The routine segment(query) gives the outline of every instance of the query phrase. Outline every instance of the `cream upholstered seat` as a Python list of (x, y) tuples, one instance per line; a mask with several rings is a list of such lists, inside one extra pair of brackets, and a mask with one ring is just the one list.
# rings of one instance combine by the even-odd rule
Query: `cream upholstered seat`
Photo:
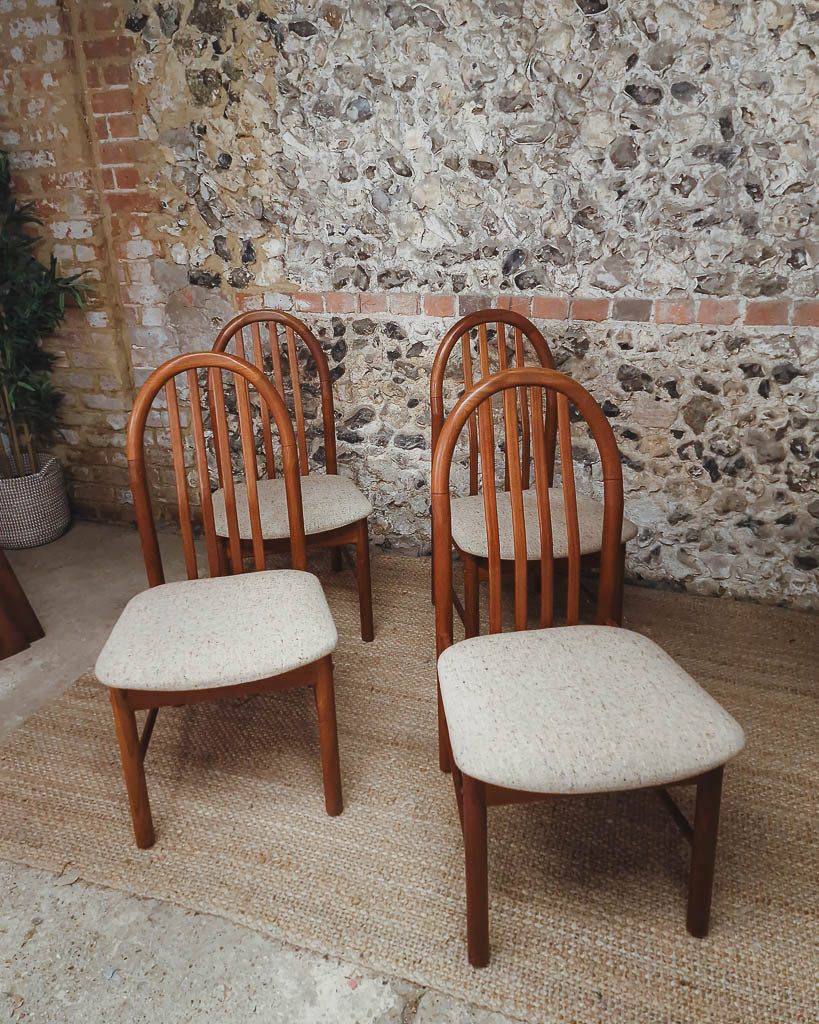
[[(483, 495), (479, 494), (451, 499), (451, 532), (453, 540), (461, 551), (480, 557), (488, 557), (488, 548)], [(581, 555), (600, 551), (602, 543), (603, 505), (579, 493), (576, 498)], [(562, 486), (549, 489), (553, 542), (553, 557), (558, 559), (569, 556)], [(497, 515), (501, 559), (514, 560), (514, 539), (510, 491), (496, 491)], [(540, 558), (540, 536), (536, 493), (533, 488), (522, 492), (526, 532), (527, 560)], [(635, 524), (623, 518), (622, 539), (624, 543), (634, 538), (638, 531)]]
[(336, 628), (319, 581), (313, 574), (296, 570), (275, 570), (167, 583), (148, 589), (129, 600), (98, 658), (94, 669), (99, 680), (108, 687), (135, 690), (191, 690), (236, 685), (279, 675), (332, 654), (337, 644)]
[[(305, 531), (308, 536), (344, 527), (367, 517), (372, 513), (372, 505), (351, 480), (341, 475), (317, 473), (300, 477)], [(262, 535), (266, 540), (282, 539), (290, 536), (284, 480), (280, 478), (259, 480), (257, 484)], [(251, 531), (246, 484), (236, 484), (235, 495), (239, 532), (241, 539), (251, 539)], [(222, 488), (213, 493), (213, 508), (215, 528), (218, 536), (228, 537), (228, 527), (225, 509), (225, 494)]]
[(508, 788), (542, 793), (573, 794), (633, 789), (689, 779), (725, 763), (744, 747), (744, 733), (736, 721), (660, 647), (644, 636), (615, 626), (574, 626), (480, 636), (446, 648), (438, 660), (438, 673), (454, 761), (462, 771), (473, 778)]

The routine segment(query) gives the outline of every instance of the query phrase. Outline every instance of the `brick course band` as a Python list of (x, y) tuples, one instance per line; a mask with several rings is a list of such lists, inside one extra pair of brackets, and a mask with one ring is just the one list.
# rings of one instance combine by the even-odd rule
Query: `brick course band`
[(299, 313), (364, 314), (388, 313), (443, 318), (462, 316), (482, 308), (510, 309), (532, 318), (552, 321), (635, 322), (674, 325), (782, 327), (819, 327), (819, 300), (720, 298), (677, 297), (673, 298), (540, 296), (485, 294), (426, 294), (399, 292), (380, 294), (345, 292), (295, 292), (291, 293), (239, 293), (239, 307), (243, 310), (257, 309), (266, 305)]

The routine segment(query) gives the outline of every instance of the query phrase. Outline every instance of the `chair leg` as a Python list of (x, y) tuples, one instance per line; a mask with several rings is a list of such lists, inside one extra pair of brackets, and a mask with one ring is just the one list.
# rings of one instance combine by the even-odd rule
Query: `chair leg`
[(155, 838), (145, 777), (141, 745), (134, 712), (128, 705), (125, 691), (109, 688), (109, 693), (113, 711), (117, 736), (137, 848), (147, 849), (154, 844)]
[(336, 716), (334, 696), (332, 659), (328, 657), (317, 665), (318, 677), (314, 689), (317, 712), (326, 811), (329, 816), (338, 816), (343, 810)]
[(462, 555), (463, 567), (464, 593), (464, 624), (465, 638), (477, 637), (480, 631), (479, 580), (477, 560), (472, 556), (466, 554)]
[(466, 870), (467, 932), (468, 958), (472, 967), (485, 967), (489, 962), (487, 821), (485, 790), (483, 782), (463, 774), (463, 824)]
[(463, 775), (457, 765), (452, 760), (451, 769), (451, 774), (458, 812), (461, 831), (463, 836), (464, 828), (464, 814), (463, 791)]
[(331, 571), (336, 572), (336, 573), (341, 571), (343, 567), (343, 561), (341, 547), (334, 547), (330, 549), (330, 561)]
[(440, 689), (438, 685), (437, 692), (438, 739), (439, 763), (440, 770), (445, 773), (451, 772), (451, 752), (448, 731)]
[(359, 593), (361, 632), (362, 641), (371, 642), (374, 638), (370, 566), (368, 528), (367, 520), (363, 519), (358, 524), (356, 544), (357, 552), (357, 573)]
[(687, 913), (687, 929), (695, 937), (705, 937), (708, 932), (717, 842), (723, 771), (721, 766), (700, 776), (697, 783)]
[(618, 556), (618, 575), (617, 584), (615, 592), (615, 602), (613, 610), (613, 617), (618, 626), (622, 626), (623, 612), (624, 586), (624, 572), (626, 549), (625, 544), (621, 544)]

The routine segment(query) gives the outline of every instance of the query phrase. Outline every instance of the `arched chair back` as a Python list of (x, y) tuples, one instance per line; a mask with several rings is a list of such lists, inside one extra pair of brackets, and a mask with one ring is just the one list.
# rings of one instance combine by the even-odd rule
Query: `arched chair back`
[[(252, 416), (256, 406), (269, 432), (275, 428), (281, 451), (290, 529), (292, 567), (303, 571), (306, 567), (305, 540), (297, 447), (289, 413), (280, 395), (259, 368), (231, 355), (213, 352), (196, 352), (171, 358), (152, 373), (139, 391), (128, 423), (126, 452), (137, 523), (150, 587), (166, 582), (148, 482), (174, 486), (187, 578), (194, 579), (200, 575), (194, 536), (200, 527), (205, 539), (208, 576), (223, 575), (226, 570), (215, 531), (207, 437), (210, 432), (216, 452), (219, 486), (224, 488), (229, 535), (228, 545), (234, 574), (244, 570), (235, 498), (235, 472), (243, 475), (246, 486), (255, 571), (266, 568), (256, 484), (259, 474)], [(152, 434), (149, 450), (156, 458), (146, 466), (146, 430)], [(208, 400), (203, 413), (203, 392)]]
[[(337, 474), (337, 465), (332, 380), (328, 363), (319, 341), (302, 321), (286, 312), (269, 309), (262, 309), (239, 314), (228, 322), (218, 334), (213, 347), (213, 352), (225, 352), (229, 350), (262, 370), (273, 382), (278, 393), (290, 410), (296, 431), (300, 472), (307, 476), (309, 471), (309, 442), (315, 434), (316, 418), (308, 407), (318, 397), (322, 420), (325, 470), (328, 474)], [(274, 444), (269, 422), (262, 421), (264, 450), (268, 476), (272, 479), (276, 474)], [(303, 361), (307, 376), (302, 380), (300, 371)], [(318, 379), (318, 393), (312, 378), (313, 371)]]
[[(430, 397), (432, 425), (432, 450), (433, 454), (444, 423), (444, 392), (450, 358), (456, 347), (460, 349), (464, 395), (469, 393), (479, 381), (494, 373), (510, 368), (531, 365), (554, 369), (554, 360), (545, 338), (530, 320), (515, 311), (489, 308), (477, 311), (462, 318), (447, 332), (436, 353), (430, 378)], [(479, 436), (477, 417), (471, 416), (468, 427), (469, 465), (469, 494), (478, 494), (479, 461), (478, 456)], [(524, 490), (530, 486), (531, 449), (531, 428), (525, 403), (521, 402), (522, 461), (521, 468)], [(551, 460), (554, 455), (554, 410), (551, 404), (546, 409), (547, 445)], [(507, 463), (504, 488), (508, 490), (508, 467)], [(548, 465), (550, 483), (552, 478), (552, 462)]]
[(548, 430), (545, 411), (551, 393), (556, 413), (565, 520), (568, 542), (566, 610), (566, 625), (577, 624), (579, 617), (581, 549), (572, 450), (570, 406), (586, 423), (599, 452), (604, 490), (604, 508), (596, 620), (598, 624), (616, 624), (619, 591), (622, 587), (620, 553), (623, 512), (622, 473), (617, 445), (609, 422), (591, 395), (576, 381), (551, 369), (529, 367), (509, 369), (483, 379), (458, 401), (443, 426), (433, 456), (432, 479), (433, 552), (438, 655), (453, 643), (450, 475), (454, 449), (464, 426), (476, 417), (478, 425), (484, 515), (488, 549), (489, 632), (502, 631), (501, 566), (495, 467), (495, 415), (492, 399), (500, 395), (514, 538), (514, 629), (527, 629), (527, 545), (523, 498), (524, 484), (522, 471), (524, 440), (518, 402), (528, 407), (540, 546), (540, 627), (552, 626), (554, 617), (554, 565), (549, 484)]

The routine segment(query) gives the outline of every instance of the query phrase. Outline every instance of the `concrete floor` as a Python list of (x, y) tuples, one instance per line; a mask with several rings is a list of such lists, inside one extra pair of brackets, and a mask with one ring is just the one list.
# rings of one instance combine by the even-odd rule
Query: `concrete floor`
[[(291, 947), (214, 916), (193, 913), (166, 902), (136, 898), (83, 883), (67, 868), (61, 876), (0, 861), (0, 1019), (45, 1024), (128, 1024), (258, 1020), (273, 1024), (503, 1024), (510, 1018), (476, 1009), (435, 991)], [(42, 548), (6, 553), (47, 634), (27, 651), (0, 663), (0, 744), (3, 737), (90, 667), (127, 599), (147, 586), (137, 533), (131, 528), (78, 523), (60, 540)], [(179, 541), (169, 536), (160, 542), (173, 563), (178, 560)]]
[(5, 733), (35, 712), (40, 705), (66, 688), (91, 666), (127, 600), (147, 585), (138, 537), (133, 528), (79, 522), (57, 541), (38, 548), (5, 552), (45, 631), (45, 637), (20, 654), (0, 662), (0, 742)]
[(0, 862), (0, 890), (3, 908), (0, 917), (0, 1019), (41, 1024), (124, 1024), (200, 1022), (247, 1022), (254, 1018), (269, 1024), (502, 1024), (509, 1018), (473, 1009), (452, 999), (395, 978), (378, 976), (351, 965), (287, 946), (219, 918), (187, 911), (163, 901), (139, 899), (74, 881), (71, 873), (56, 879), (48, 873)]

